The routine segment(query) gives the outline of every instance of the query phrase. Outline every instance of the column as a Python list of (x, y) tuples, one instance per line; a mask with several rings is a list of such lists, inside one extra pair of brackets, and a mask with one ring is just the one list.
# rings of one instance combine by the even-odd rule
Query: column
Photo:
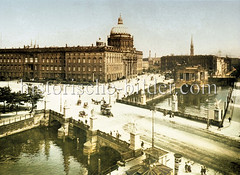
[(177, 153), (175, 154), (174, 155), (175, 159), (174, 170), (174, 175), (178, 175), (179, 165), (180, 164), (182, 155)]
[(127, 80), (127, 69), (128, 71), (127, 66), (127, 62), (125, 65), (125, 77)]

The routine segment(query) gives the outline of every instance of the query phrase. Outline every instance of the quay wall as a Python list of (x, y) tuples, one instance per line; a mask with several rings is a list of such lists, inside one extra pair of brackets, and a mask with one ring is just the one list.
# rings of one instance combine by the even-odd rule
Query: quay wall
[(34, 114), (32, 117), (24, 119), (17, 121), (16, 120), (13, 122), (5, 123), (0, 126), (0, 138), (10, 135), (22, 132), (33, 128), (38, 127), (44, 124), (44, 126), (46, 122), (43, 122), (44, 114), (45, 113), (36, 113), (38, 114)]
[[(207, 118), (201, 117), (195, 115), (187, 114), (180, 112), (174, 112), (170, 110), (159, 108), (155, 108), (157, 112), (158, 111), (164, 113), (164, 115), (167, 115), (172, 113), (173, 112), (175, 116), (177, 116), (191, 120), (196, 121), (203, 123), (207, 123)], [(136, 104), (136, 103), (123, 100), (117, 100), (116, 102), (125, 104), (130, 105), (137, 107), (141, 107), (142, 108), (151, 110), (153, 106), (151, 105)], [(217, 121), (210, 119), (209, 118), (210, 125), (219, 126), (221, 125), (221, 121)]]

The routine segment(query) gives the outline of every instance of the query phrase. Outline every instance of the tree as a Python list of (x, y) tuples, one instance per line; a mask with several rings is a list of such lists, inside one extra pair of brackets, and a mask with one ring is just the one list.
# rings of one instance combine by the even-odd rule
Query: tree
[(23, 104), (29, 101), (28, 97), (26, 93), (22, 93), (19, 91), (20, 92), (15, 92), (11, 93), (12, 97), (13, 97), (11, 101), (10, 102), (12, 105), (14, 109), (15, 107), (16, 113), (17, 114), (18, 109), (19, 111), (19, 106), (21, 105), (25, 105)]
[(9, 86), (5, 86), (7, 87), (0, 87), (0, 102), (3, 102), (3, 111), (1, 112), (5, 113), (6, 112), (5, 105), (6, 107), (6, 102), (10, 100), (11, 98), (11, 90)]
[(39, 100), (43, 98), (43, 97), (42, 93), (40, 89), (38, 89), (38, 87), (31, 85), (33, 84), (28, 84), (27, 98), (29, 103), (31, 104), (31, 109), (30, 114), (33, 110), (33, 109), (37, 107), (36, 105)]

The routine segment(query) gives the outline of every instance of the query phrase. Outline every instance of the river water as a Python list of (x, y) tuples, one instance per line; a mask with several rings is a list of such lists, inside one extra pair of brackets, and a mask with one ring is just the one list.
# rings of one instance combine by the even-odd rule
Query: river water
[[(221, 103), (226, 102), (227, 94), (228, 96), (229, 87), (217, 87), (217, 90), (215, 94), (212, 90), (210, 94), (207, 93), (203, 94), (201, 92), (197, 94), (193, 94), (189, 93), (184, 95), (180, 93), (178, 93), (178, 111), (182, 112), (183, 113), (195, 115), (205, 117), (207, 117), (207, 113), (208, 109), (214, 109), (214, 107), (216, 100), (221, 100)], [(169, 96), (166, 98), (162, 99), (157, 102), (156, 107), (171, 110), (174, 108), (173, 100), (173, 96)]]
[(98, 158), (101, 159), (100, 164), (101, 170), (105, 170), (112, 166), (114, 166), (119, 158), (114, 152), (113, 150), (107, 148), (103, 149), (97, 154), (90, 156), (90, 163), (88, 166), (88, 156), (83, 154), (83, 145), (85, 140), (80, 138), (80, 142), (81, 143), (77, 144), (76, 140), (65, 140), (65, 142), (61, 139), (57, 139), (57, 128), (37, 128), (0, 139), (0, 175), (15, 175), (19, 174), (30, 175), (37, 175), (35, 174), (44, 175), (51, 175), (56, 174), (60, 175), (71, 174), (77, 174), (81, 175), (90, 174), (97, 174), (99, 162)]

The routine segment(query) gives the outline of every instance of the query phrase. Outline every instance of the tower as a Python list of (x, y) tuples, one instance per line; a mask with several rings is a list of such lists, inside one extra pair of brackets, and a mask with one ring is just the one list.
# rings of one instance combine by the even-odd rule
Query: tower
[(190, 51), (190, 56), (194, 56), (194, 48), (193, 41), (193, 37), (191, 37)]

